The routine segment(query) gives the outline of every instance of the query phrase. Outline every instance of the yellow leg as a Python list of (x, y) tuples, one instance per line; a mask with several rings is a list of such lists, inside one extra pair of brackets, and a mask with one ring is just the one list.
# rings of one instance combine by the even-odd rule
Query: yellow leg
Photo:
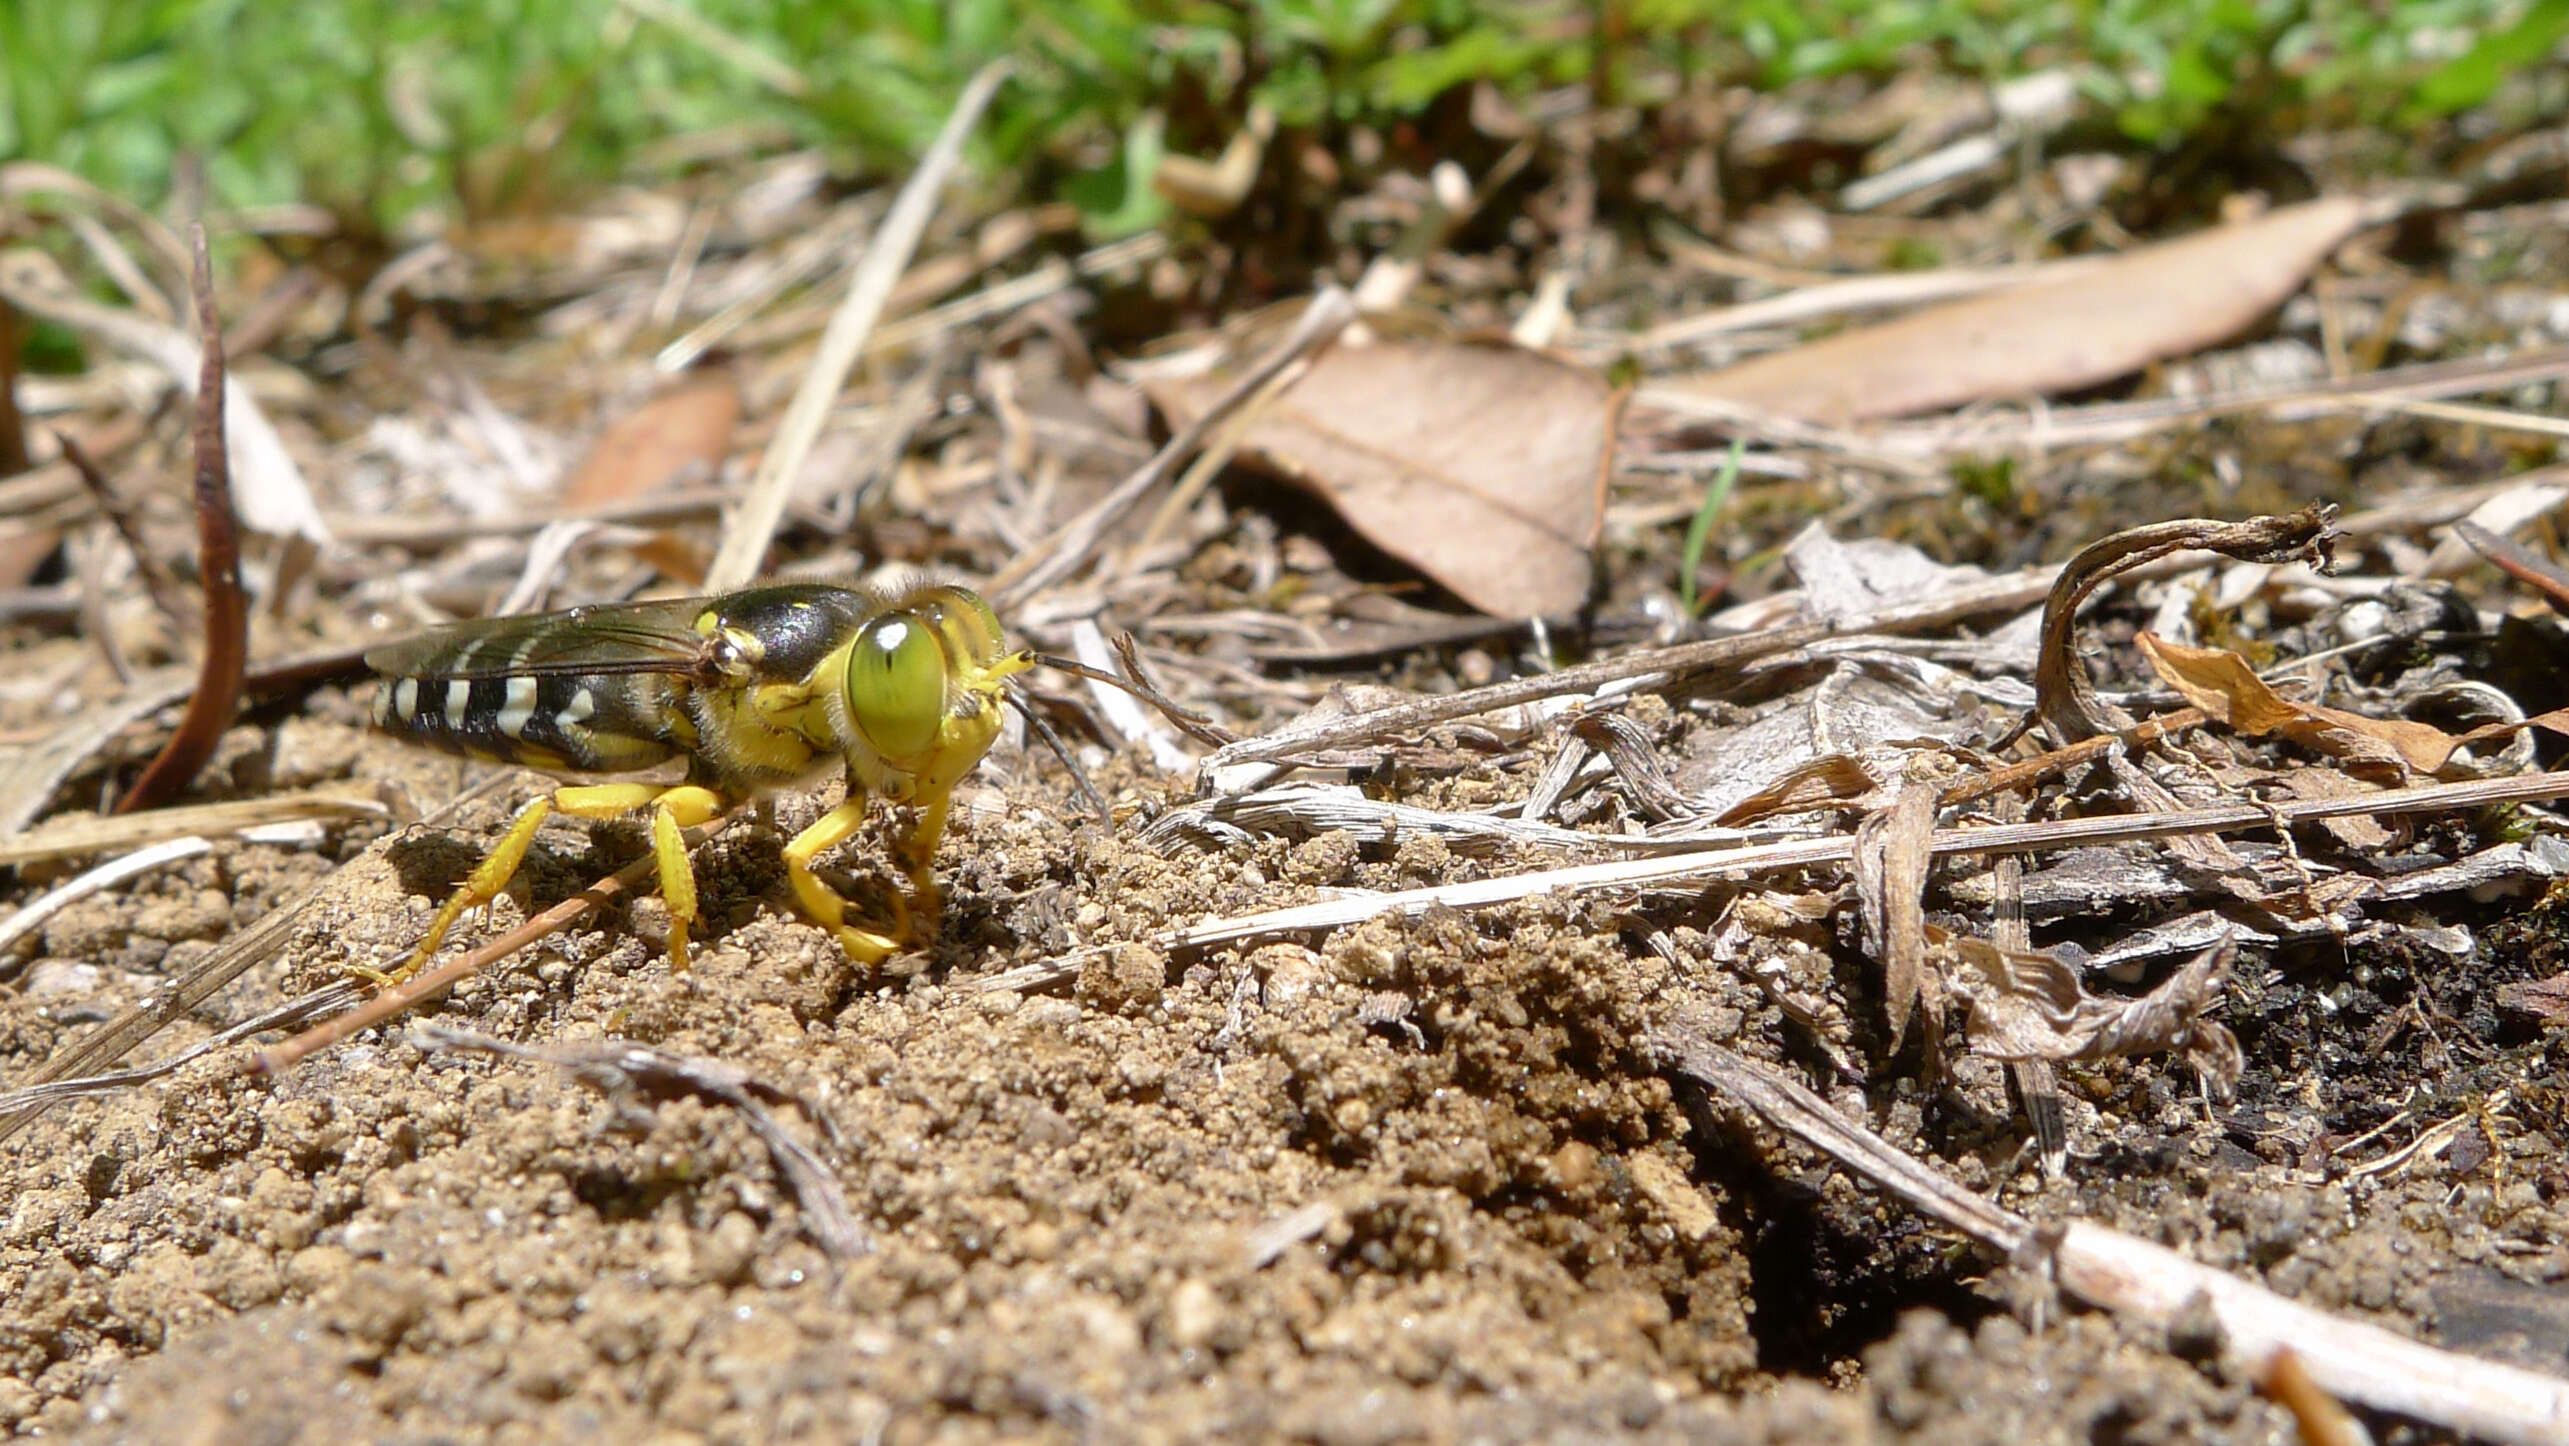
[(409, 960), (387, 976), (366, 968), (352, 971), (381, 984), (395, 984), (416, 974), (435, 953), (454, 924), (467, 911), (496, 899), (516, 874), (537, 833), (553, 807), (552, 798), (539, 797), (524, 807), (499, 841), (437, 913)]
[[(808, 917), (835, 934), (847, 954), (861, 964), (875, 964), (902, 948), (903, 938), (858, 928), (845, 922), (846, 901), (811, 872), (814, 858), (852, 837), (863, 824), (867, 800), (857, 792), (792, 839), (782, 851), (797, 902)], [(897, 925), (901, 937), (908, 934), (906, 916)]]
[(664, 789), (652, 784), (575, 785), (556, 790), (555, 801), (565, 813), (588, 818), (615, 818), (647, 806), (652, 809), (653, 848), (663, 897), (670, 914), (668, 948), (673, 972), (685, 972), (690, 964), (689, 937), (700, 917), (696, 887), (681, 830), (707, 821), (723, 812), (725, 800), (712, 790), (693, 785)]
[(435, 954), (456, 921), (469, 910), (495, 900), (517, 873), (542, 823), (554, 809), (577, 818), (606, 819), (620, 817), (645, 807), (653, 808), (653, 842), (660, 883), (671, 914), (669, 947), (674, 971), (688, 968), (690, 927), (700, 918), (695, 882), (680, 830), (709, 820), (723, 811), (725, 800), (711, 790), (692, 785), (673, 788), (637, 783), (567, 786), (529, 803), (456, 893), (441, 908), (409, 960), (388, 976), (364, 969), (354, 971), (379, 983), (396, 983), (413, 975)]
[(905, 870), (926, 931), (933, 934), (941, 918), (942, 893), (933, 871), (934, 858), (947, 820), (951, 794), (948, 790), (922, 803), (918, 824), (907, 841), (899, 849), (900, 861)]

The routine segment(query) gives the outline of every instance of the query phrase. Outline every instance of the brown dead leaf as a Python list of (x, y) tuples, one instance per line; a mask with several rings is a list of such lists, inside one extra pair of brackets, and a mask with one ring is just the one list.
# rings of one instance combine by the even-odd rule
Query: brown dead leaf
[(2429, 724), (2399, 719), (2375, 719), (2343, 710), (2286, 700), (2259, 678), (2244, 658), (2229, 650), (2187, 647), (2144, 631), (2137, 640), (2161, 679), (2209, 716), (2248, 736), (2278, 735), (2356, 766), (2431, 775), (2443, 766), (2463, 740)]
[(2496, 998), (2501, 1010), (2526, 1017), (2542, 1027), (2551, 1028), (2569, 1025), (2569, 972), (2539, 980), (2514, 982), (2499, 987)]
[[(1574, 611), (1586, 600), (1622, 394), (1593, 371), (1510, 345), (1445, 340), (1404, 340), (1332, 349), (1250, 423), (1240, 438), (1239, 457), (1318, 493), (1368, 540), (1435, 579), (1475, 608), (1499, 616), (1556, 616)], [(1202, 411), (1228, 384), (1218, 375), (1151, 382), (1152, 399), (1180, 426)]]
[(729, 379), (709, 378), (684, 383), (664, 392), (609, 427), (563, 487), (562, 501), (572, 507), (590, 506), (651, 493), (673, 484), (692, 468), (703, 474), (698, 480), (710, 481), (725, 459), (743, 407), (739, 391)]
[(1879, 787), (1879, 782), (1858, 758), (1844, 753), (1829, 753), (1797, 765), (1779, 779), (1727, 808), (1712, 821), (1718, 826), (1735, 827), (1781, 813), (1802, 812), (1861, 797)]
[(2130, 252), (2077, 274), (1980, 296), (1712, 371), (1672, 379), (1666, 384), (1699, 396), (1829, 425), (1904, 415), (1990, 399), (2041, 395), (2101, 382), (2230, 337), (2299, 289), (2308, 273), (2354, 230), (2381, 218), (2373, 203), (2338, 196), (2282, 209), (2258, 218)]

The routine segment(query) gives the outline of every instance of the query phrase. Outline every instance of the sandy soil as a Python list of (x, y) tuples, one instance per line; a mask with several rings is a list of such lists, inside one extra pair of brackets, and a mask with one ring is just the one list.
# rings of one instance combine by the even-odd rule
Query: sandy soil
[[(2208, 1347), (2081, 1312), (1664, 1074), (1647, 1038), (1678, 1026), (1801, 1070), (1893, 1139), (2023, 1210), (2096, 1216), (2316, 1304), (2536, 1367), (2569, 1369), (2559, 1044), (2494, 1005), (2495, 989), (2569, 964), (2548, 909), (2491, 914), (2480, 961), (2291, 955), (2239, 985), (2228, 1013), (2250, 1061), (2239, 1100), (2207, 1107), (2183, 1066), (2157, 1058), (2068, 1071), (2077, 1153), (2068, 1183), (2042, 1183), (1995, 1065), (1921, 1085), (1913, 1061), (1838, 1083), (1758, 988), (1687, 952), (1708, 913), (1661, 900), (1676, 958), (1653, 954), (1618, 907), (1546, 902), (1190, 958), (1128, 943), (1053, 995), (985, 988), (1000, 970), (1189, 918), (1488, 871), (1428, 840), (1368, 851), (1339, 836), (1167, 859), (1075, 814), (1057, 768), (1004, 759), (969, 796), (941, 861), (953, 901), (934, 955), (861, 972), (786, 908), (776, 832), (819, 805), (793, 799), (700, 852), (710, 926), (690, 975), (668, 973), (656, 902), (557, 938), (452, 994), (436, 1021), (529, 1044), (621, 1037), (731, 1062), (800, 1100), (778, 1118), (830, 1161), (871, 1249), (834, 1260), (751, 1123), (718, 1100), (595, 1089), (551, 1063), (416, 1049), (399, 1029), (368, 1035), (270, 1083), (204, 1064), (155, 1088), (55, 1111), (0, 1153), (0, 1418), (21, 1432), (88, 1441), (994, 1440), (2267, 1442), (2290, 1438), (2289, 1418), (2221, 1371)], [(60, 915), (20, 963), (0, 1017), (0, 1066), (11, 1076), (347, 858), (278, 967), (245, 978), (206, 1021), (398, 947), (526, 789), (487, 800), (456, 830), (342, 831), (322, 852), (235, 844)], [(238, 730), (227, 751), (241, 777), (401, 777), (442, 798), (457, 772), (356, 731), (357, 701), (333, 691), (288, 723)], [(634, 828), (553, 827), (500, 923), (636, 856)], [(2459, 1119), (2442, 1151), (2355, 1176), (2388, 1148), (2347, 1142), (2402, 1109), (2418, 1124)], [(844, 857), (859, 891), (882, 883), (873, 842)], [(1872, 1013), (1852, 966), (1833, 983)]]

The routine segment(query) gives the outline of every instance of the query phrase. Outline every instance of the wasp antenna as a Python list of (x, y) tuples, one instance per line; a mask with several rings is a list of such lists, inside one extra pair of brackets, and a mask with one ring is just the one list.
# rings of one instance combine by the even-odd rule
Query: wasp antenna
[(1029, 655), (1036, 664), (1114, 686), (1151, 705), (1187, 735), (1214, 748), (1238, 741), (1241, 736), (1214, 723), (1209, 717), (1177, 703), (1155, 687), (1143, 675), (1138, 657), (1131, 648), (1131, 634), (1122, 634), (1116, 640), (1117, 653), (1131, 673), (1130, 677), (1095, 669), (1074, 660), (1038, 653)]
[(1007, 699), (1069, 770), (1079, 791), (1101, 821), (1111, 826), (1114, 820), (1111, 811), (1057, 733), (1035, 708), (1021, 689), (1012, 682), (1003, 689)]

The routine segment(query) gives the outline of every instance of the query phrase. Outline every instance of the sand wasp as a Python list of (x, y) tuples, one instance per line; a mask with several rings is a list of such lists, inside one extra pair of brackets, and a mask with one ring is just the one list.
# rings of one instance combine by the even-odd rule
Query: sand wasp
[[(807, 780), (837, 757), (847, 766), (847, 798), (783, 847), (796, 903), (860, 962), (878, 962), (934, 927), (940, 897), (931, 869), (954, 785), (985, 755), (1000, 728), (999, 700), (1007, 679), (1034, 660), (1007, 647), (995, 614), (975, 593), (952, 585), (923, 585), (895, 595), (823, 585), (773, 585), (712, 597), (605, 605), (463, 623), (368, 651), (366, 664), (383, 678), (373, 712), (374, 724), (405, 739), (473, 757), (570, 773), (621, 773), (685, 758), (684, 782), (565, 785), (529, 804), (437, 916), (397, 978), (410, 975), (433, 955), (458, 917), (504, 891), (550, 811), (603, 819), (650, 809), (655, 859), (670, 918), (672, 967), (686, 968), (688, 934), (698, 919), (693, 875), (680, 832), (756, 795)], [(892, 926), (883, 932), (849, 923), (847, 902), (812, 872), (813, 860), (860, 829), (871, 797), (915, 808), (915, 827), (894, 847), (913, 901), (894, 900)]]

